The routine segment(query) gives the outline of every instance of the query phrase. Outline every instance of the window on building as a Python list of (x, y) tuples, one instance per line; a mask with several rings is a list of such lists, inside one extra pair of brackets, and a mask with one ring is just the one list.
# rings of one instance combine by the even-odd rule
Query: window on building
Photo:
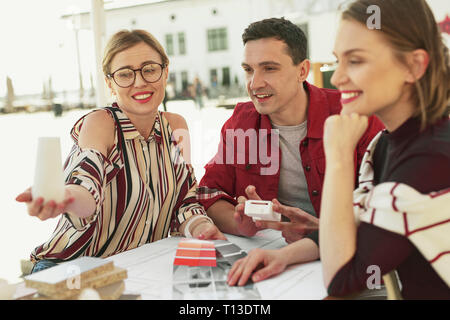
[(231, 83), (230, 69), (229, 67), (226, 67), (222, 68), (222, 85), (226, 87), (229, 87)]
[(188, 72), (186, 71), (182, 71), (181, 74), (181, 78), (182, 90), (183, 92), (188, 89)]
[(173, 35), (171, 34), (166, 34), (165, 38), (166, 42), (166, 51), (167, 55), (172, 55), (174, 54), (174, 50)]
[(176, 88), (177, 84), (177, 80), (176, 73), (174, 72), (170, 72), (169, 75), (168, 79), (168, 83), (169, 83)]
[(179, 54), (182, 55), (186, 54), (186, 45), (185, 34), (184, 32), (180, 32), (179, 34), (178, 32), (178, 42)]
[(218, 83), (217, 69), (210, 69), (210, 83), (211, 87), (217, 87)]
[(174, 72), (170, 72), (169, 75), (169, 82), (171, 82), (175, 84), (176, 82), (176, 73)]
[(211, 29), (207, 30), (208, 47), (208, 51), (214, 51), (227, 50), (228, 46), (227, 36), (227, 32), (226, 28), (220, 28), (218, 29)]
[(307, 23), (302, 23), (304, 24), (299, 24), (298, 27), (300, 27), (300, 28), (304, 33), (305, 34), (308, 41), (307, 50), (306, 58), (309, 59), (309, 28)]
[(174, 72), (170, 72), (169, 74), (168, 81), (166, 87), (166, 99), (174, 99), (178, 94), (176, 79), (176, 75)]

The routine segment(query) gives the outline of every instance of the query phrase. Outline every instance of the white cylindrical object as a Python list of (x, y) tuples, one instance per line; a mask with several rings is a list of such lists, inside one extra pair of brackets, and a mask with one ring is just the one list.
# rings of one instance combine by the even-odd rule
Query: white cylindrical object
[(58, 203), (64, 201), (64, 180), (62, 166), (60, 141), (58, 137), (40, 137), (38, 140), (38, 145), (36, 161), (34, 183), (32, 187), (32, 196), (34, 200), (39, 197), (43, 197), (45, 202), (52, 200), (56, 201)]

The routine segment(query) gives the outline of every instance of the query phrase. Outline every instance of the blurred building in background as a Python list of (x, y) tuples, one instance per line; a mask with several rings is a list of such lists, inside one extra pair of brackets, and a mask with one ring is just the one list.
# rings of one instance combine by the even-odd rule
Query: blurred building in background
[[(331, 87), (330, 80), (333, 70), (332, 62), (336, 59), (332, 54), (336, 29), (339, 17), (338, 9), (345, 0), (164, 0), (142, 1), (116, 0), (103, 2), (104, 8), (104, 26), (103, 41), (120, 29), (144, 29), (152, 33), (164, 46), (170, 59), (169, 74), (169, 81), (174, 88), (176, 98), (192, 97), (192, 83), (196, 77), (202, 82), (209, 97), (215, 98), (221, 95), (232, 97), (245, 95), (244, 78), (241, 66), (243, 47), (241, 36), (245, 28), (252, 22), (271, 17), (285, 17), (300, 26), (305, 32), (309, 41), (309, 59), (313, 62), (309, 81), (321, 87)], [(436, 13), (450, 12), (447, 0), (429, 0), (438, 18), (442, 19)], [(80, 28), (91, 29), (91, 20), (89, 10), (79, 12)], [(62, 19), (73, 19), (73, 15), (65, 15)]]
[[(199, 78), (208, 97), (217, 98), (220, 94), (228, 97), (245, 96), (244, 75), (241, 68), (243, 46), (241, 38), (244, 29), (252, 22), (271, 17), (285, 17), (300, 26), (309, 38), (309, 58), (321, 64), (333, 61), (332, 50), (334, 39), (334, 31), (337, 21), (337, 10), (342, 0), (171, 0), (146, 2), (117, 0), (104, 3), (104, 25), (103, 42), (120, 29), (144, 29), (150, 32), (163, 44), (170, 59), (169, 74), (169, 82), (174, 86), (176, 98), (192, 97), (194, 79)], [(89, 8), (76, 14), (81, 29), (91, 29), (91, 20)], [(74, 14), (66, 14), (62, 19), (74, 19)], [(310, 81), (314, 82), (312, 71)]]
[[(339, 7), (348, 0), (139, 0), (90, 0), (85, 8), (68, 9), (61, 17), (74, 32), (76, 45), (79, 82), (79, 90), (72, 91), (55, 92), (51, 99), (44, 99), (44, 92), (40, 103), (48, 109), (55, 103), (61, 103), (66, 107), (90, 107), (110, 101), (101, 70), (100, 60), (105, 43), (110, 36), (121, 29), (144, 29), (152, 33), (165, 48), (170, 60), (169, 70), (168, 99), (195, 99), (198, 94), (194, 87), (194, 79), (198, 79), (202, 85), (205, 95), (209, 98), (229, 98), (246, 96), (244, 74), (241, 68), (243, 46), (241, 37), (245, 28), (252, 22), (271, 17), (285, 17), (300, 26), (308, 37), (308, 57), (313, 63), (308, 81), (320, 87), (331, 87), (330, 79), (334, 71), (335, 58), (332, 53), (339, 19)], [(450, 8), (448, 0), (428, 0), (440, 25), (448, 46), (450, 42), (450, 35), (448, 31)], [(88, 45), (79, 46), (78, 34), (80, 30), (91, 35)], [(86, 68), (81, 69), (80, 61), (87, 58), (96, 62), (87, 73)], [(26, 101), (35, 97), (15, 97), (15, 105), (29, 105)], [(12, 105), (11, 98), (0, 97), (0, 105)], [(105, 99), (98, 99), (99, 92)], [(30, 105), (29, 110), (37, 109)]]

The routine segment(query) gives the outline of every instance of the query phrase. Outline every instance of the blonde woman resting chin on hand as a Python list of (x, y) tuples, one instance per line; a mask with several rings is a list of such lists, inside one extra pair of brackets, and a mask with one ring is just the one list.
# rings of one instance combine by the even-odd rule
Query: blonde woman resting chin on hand
[[(341, 92), (343, 111), (327, 119), (324, 130), (324, 147), (326, 158), (326, 167), (321, 206), (319, 230), (320, 256), (323, 267), (324, 282), (330, 295), (343, 296), (360, 292), (368, 288), (367, 284), (373, 274), (371, 267), (376, 267), (380, 277), (396, 269), (402, 287), (401, 296), (406, 299), (450, 299), (450, 257), (448, 250), (450, 243), (450, 127), (449, 117), (450, 75), (449, 54), (432, 13), (425, 0), (361, 0), (351, 3), (343, 13), (334, 48), (338, 64), (331, 81)], [(246, 257), (247, 261), (238, 261), (230, 274), (233, 283), (243, 284), (256, 268), (264, 267), (253, 274), (253, 281), (281, 272), (288, 264), (293, 264), (302, 252), (297, 242), (277, 251), (259, 251)], [(363, 160), (359, 173), (359, 187), (354, 191), (354, 165), (352, 156), (357, 142), (367, 126), (367, 117), (375, 114), (387, 128), (373, 139)], [(380, 29), (368, 27), (368, 8), (380, 8)], [(318, 251), (311, 257), (319, 257)]]

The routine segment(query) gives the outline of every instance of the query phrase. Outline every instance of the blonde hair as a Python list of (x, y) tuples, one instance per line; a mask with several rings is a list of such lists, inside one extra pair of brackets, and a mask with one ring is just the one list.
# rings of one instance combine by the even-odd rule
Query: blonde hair
[(430, 60), (425, 74), (416, 81), (412, 96), (413, 102), (418, 106), (414, 116), (420, 118), (422, 129), (445, 116), (449, 117), (450, 87), (450, 72), (449, 51), (445, 44), (432, 12), (425, 0), (358, 0), (350, 4), (342, 14), (342, 19), (353, 20), (366, 25), (369, 15), (366, 10), (373, 5), (380, 7), (381, 17), (381, 29), (376, 31), (382, 33), (385, 38), (394, 50), (400, 62), (406, 65), (405, 53), (411, 52), (417, 49), (423, 49), (429, 54)]
[(137, 30), (122, 30), (114, 34), (109, 40), (105, 48), (103, 58), (102, 65), (102, 69), (105, 76), (109, 75), (111, 72), (111, 63), (116, 54), (132, 47), (142, 42), (145, 43), (158, 52), (162, 60), (162, 64), (166, 66), (169, 64), (169, 60), (162, 45), (158, 41), (155, 37), (148, 32), (144, 30), (135, 29)]

